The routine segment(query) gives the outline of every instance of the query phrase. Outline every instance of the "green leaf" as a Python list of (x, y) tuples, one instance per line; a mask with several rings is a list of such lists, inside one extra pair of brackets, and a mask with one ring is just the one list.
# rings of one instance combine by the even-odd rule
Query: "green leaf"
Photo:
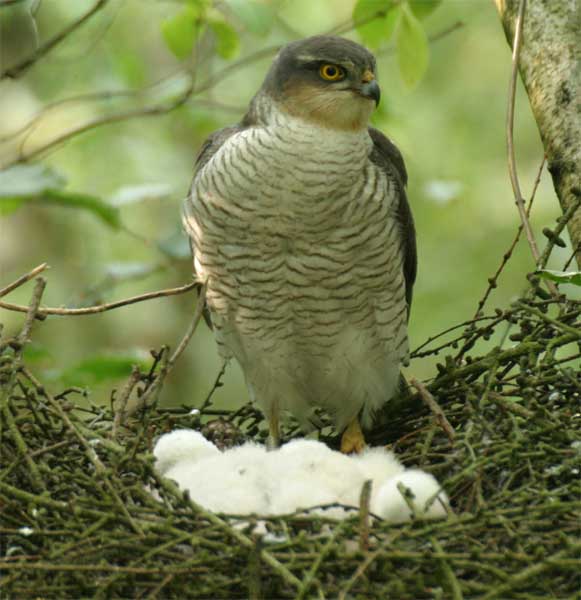
[(412, 11), (417, 18), (421, 20), (428, 16), (441, 4), (442, 0), (408, 0), (409, 5)]
[(130, 375), (133, 365), (138, 365), (145, 371), (151, 362), (151, 358), (149, 354), (143, 351), (136, 351), (122, 354), (105, 354), (92, 356), (71, 367), (51, 373), (52, 377), (66, 385), (83, 386), (90, 386), (107, 381), (125, 378)]
[(364, 23), (356, 26), (357, 31), (363, 42), (372, 49), (377, 49), (382, 43), (387, 41), (391, 38), (399, 20), (401, 12), (400, 6), (396, 5), (393, 0), (358, 0), (353, 11), (352, 18), (355, 23), (365, 21)]
[(201, 14), (200, 9), (196, 4), (186, 6), (180, 13), (163, 21), (161, 27), (162, 34), (167, 46), (177, 58), (182, 59), (187, 57), (191, 54), (198, 32), (198, 24)]
[(46, 203), (56, 204), (72, 208), (84, 209), (92, 213), (112, 228), (117, 229), (121, 228), (120, 210), (97, 197), (79, 193), (54, 190), (56, 191), (47, 191), (40, 200)]
[(65, 179), (60, 175), (49, 168), (42, 165), (18, 165), (7, 170), (0, 172), (0, 215), (7, 215), (15, 210), (25, 203), (32, 202), (47, 204), (55, 204), (89, 211), (113, 228), (118, 229), (121, 225), (120, 214), (118, 209), (99, 198), (85, 194), (63, 190)]
[(581, 286), (581, 272), (577, 271), (567, 272), (552, 270), (540, 270), (535, 273), (545, 279), (564, 284), (572, 284), (577, 286)]
[(223, 59), (231, 59), (239, 52), (239, 40), (238, 35), (235, 29), (225, 21), (217, 19), (213, 19), (208, 22), (215, 35), (217, 40), (217, 52)]
[(6, 170), (0, 171), (0, 198), (14, 198), (41, 194), (48, 190), (63, 188), (66, 182), (63, 177), (50, 168), (40, 164), (32, 165), (17, 165)]
[(429, 47), (426, 34), (422, 25), (408, 7), (404, 7), (396, 41), (397, 56), (400, 72), (403, 80), (406, 86), (411, 89), (417, 85), (424, 75), (427, 69), (429, 61)]
[(274, 13), (273, 8), (263, 2), (252, 0), (227, 0), (226, 3), (228, 7), (234, 15), (247, 30), (252, 33), (261, 36), (267, 36), (273, 26)]

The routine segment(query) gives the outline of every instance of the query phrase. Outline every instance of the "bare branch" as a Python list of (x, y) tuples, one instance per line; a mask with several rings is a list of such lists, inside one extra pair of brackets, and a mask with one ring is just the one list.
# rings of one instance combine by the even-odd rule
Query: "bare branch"
[(524, 200), (521, 193), (516, 164), (514, 145), (514, 137), (513, 133), (516, 85), (518, 70), (518, 63), (522, 37), (522, 31), (526, 8), (526, 0), (520, 0), (519, 11), (513, 45), (512, 64), (511, 76), (509, 85), (508, 104), (507, 112), (506, 129), (508, 156), (508, 166), (511, 183), (515, 200), (526, 236), (536, 265), (538, 265), (540, 255), (532, 229), (526, 212)]
[(26, 310), (27, 314), (24, 325), (18, 339), (21, 346), (24, 346), (29, 340), (33, 324), (39, 309), (40, 302), (46, 286), (46, 278), (38, 277), (36, 281), (31, 301), (29, 306)]
[(164, 350), (161, 361), (161, 366), (157, 375), (150, 387), (138, 398), (137, 402), (132, 403), (126, 402), (124, 409), (124, 417), (130, 416), (142, 408), (147, 406), (151, 406), (155, 401), (167, 376), (172, 370), (176, 362), (187, 346), (194, 334), (201, 319), (205, 305), (206, 293), (206, 282), (201, 286), (198, 298), (196, 308), (189, 327), (175, 351), (171, 357), (167, 358), (167, 346)]
[[(540, 258), (538, 266), (539, 269), (543, 269), (546, 265), (556, 241), (574, 215), (581, 207), (581, 196), (578, 196), (575, 202), (571, 204), (568, 208), (558, 220), (558, 223), (554, 230), (552, 230), (546, 246)], [(573, 256), (577, 250), (575, 249)]]
[[(101, 313), (121, 307), (157, 298), (182, 294), (200, 286), (200, 281), (193, 281), (183, 286), (142, 294), (122, 300), (110, 303), (88, 307), (67, 309), (68, 308), (41, 308), (36, 311), (35, 316), (44, 318), (48, 315), (67, 316), (77, 316)], [(0, 302), (0, 308), (17, 312), (28, 312), (29, 309), (25, 306), (2, 302)]]
[(109, 0), (97, 0), (91, 8), (68, 26), (40, 46), (29, 56), (22, 61), (0, 73), (0, 80), (6, 78), (10, 78), (14, 79), (18, 77), (32, 66), (68, 37), (71, 34), (105, 6)]
[(454, 429), (446, 417), (442, 409), (425, 386), (415, 378), (411, 378), (410, 381), (411, 385), (416, 388), (420, 396), (435, 416), (438, 423), (448, 437), (451, 443), (453, 444), (456, 434)]
[(49, 267), (47, 263), (43, 263), (32, 270), (28, 273), (20, 277), (16, 280), (10, 284), (0, 289), (0, 297), (4, 296), (21, 286), (32, 279), (37, 275)]
[[(508, 158), (508, 168), (515, 201), (531, 252), (536, 266), (538, 267), (540, 260), (540, 255), (534, 234), (532, 230), (521, 191), (517, 171), (514, 144), (514, 137), (513, 133), (516, 87), (523, 27), (526, 11), (526, 0), (520, 0), (519, 9), (516, 25), (513, 46), (511, 76), (509, 86), (508, 103), (506, 127)], [(558, 292), (556, 285), (548, 280), (546, 284), (551, 293), (556, 296)]]
[[(580, 193), (581, 157), (581, 120), (579, 116), (578, 92), (580, 85), (578, 30), (578, 7), (576, 1), (558, 2), (546, 2), (542, 0), (530, 0), (526, 6), (526, 21), (519, 16), (524, 10), (520, 0), (494, 0), (498, 11), (508, 44), (514, 48), (517, 39), (524, 39), (518, 58), (518, 67), (540, 135), (554, 187), (563, 213), (573, 204)], [(581, 265), (581, 211), (577, 211), (569, 221), (567, 226), (578, 264)], [(522, 29), (521, 34), (517, 37), (517, 29)]]
[[(178, 108), (187, 102), (192, 96), (196, 96), (210, 89), (216, 84), (232, 73), (263, 58), (272, 55), (280, 49), (281, 45), (273, 45), (257, 51), (225, 67), (199, 84), (195, 86), (193, 76), (188, 87), (176, 100), (128, 110), (114, 114), (97, 118), (62, 133), (53, 139), (33, 150), (29, 153), (21, 152), (13, 159), (2, 165), (4, 169), (21, 162), (28, 161), (41, 155), (47, 151), (78, 135), (99, 127), (138, 118), (166, 114)], [(172, 77), (140, 90), (134, 91), (126, 90), (108, 91), (62, 100), (49, 105), (18, 130), (2, 139), (9, 139), (27, 131), (36, 124), (46, 111), (70, 101), (108, 99), (116, 97), (138, 96), (159, 84), (178, 77)], [(429, 37), (429, 42), (435, 42), (447, 36), (463, 26), (463, 22), (457, 22), (443, 30)], [(218, 104), (217, 108), (224, 110), (234, 111), (238, 108)], [(346, 33), (356, 26), (352, 24), (341, 33)], [(394, 50), (389, 48), (379, 54), (388, 54)], [(180, 72), (179, 77), (184, 75)], [(211, 105), (216, 106), (216, 102)]]
[[(498, 279), (510, 259), (523, 231), (522, 221), (512, 242), (508, 249), (504, 254), (500, 265), (493, 276), (488, 279), (489, 284), (483, 296), (479, 302), (474, 318), (479, 316), (487, 301), (493, 289), (497, 287)], [(544, 167), (546, 163), (546, 158), (544, 155), (533, 185), (533, 189), (530, 197), (526, 211), (527, 218), (531, 212), (532, 207), (541, 178)]]

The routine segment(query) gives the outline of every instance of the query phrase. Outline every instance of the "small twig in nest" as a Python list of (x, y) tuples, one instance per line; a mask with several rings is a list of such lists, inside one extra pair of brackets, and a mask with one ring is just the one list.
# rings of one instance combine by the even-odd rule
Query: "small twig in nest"
[(372, 487), (372, 480), (366, 480), (363, 485), (360, 493), (359, 514), (359, 549), (366, 552), (369, 548), (370, 516), (370, 503)]
[(196, 309), (189, 327), (174, 353), (168, 358), (167, 347), (161, 355), (160, 366), (158, 373), (146, 390), (134, 403), (126, 402), (122, 417), (129, 417), (142, 408), (147, 406), (151, 406), (155, 401), (167, 376), (172, 370), (176, 362), (184, 351), (196, 330), (202, 316), (205, 305), (206, 291), (206, 284), (204, 283), (200, 289)]
[(453, 443), (456, 435), (454, 429), (446, 417), (442, 409), (431, 394), (423, 384), (413, 377), (410, 382), (416, 389), (422, 399), (430, 409), (435, 416), (438, 423), (448, 437), (451, 443)]

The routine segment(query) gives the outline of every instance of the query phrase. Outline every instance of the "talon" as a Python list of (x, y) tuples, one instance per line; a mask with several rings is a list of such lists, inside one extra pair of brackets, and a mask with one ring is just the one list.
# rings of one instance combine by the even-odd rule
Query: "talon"
[(357, 417), (350, 423), (342, 434), (341, 443), (341, 452), (345, 454), (358, 453), (356, 454), (362, 453), (366, 446), (365, 439)]

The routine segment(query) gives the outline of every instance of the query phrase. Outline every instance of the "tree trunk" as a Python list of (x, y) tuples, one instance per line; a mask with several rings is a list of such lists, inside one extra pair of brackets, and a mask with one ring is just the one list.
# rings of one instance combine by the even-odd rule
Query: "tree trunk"
[[(574, 211), (568, 223), (568, 228), (577, 263), (581, 269), (581, 208), (579, 204), (581, 196), (581, 84), (580, 50), (581, 46), (581, 11), (577, 0), (528, 0), (525, 12), (519, 60), (519, 68), (541, 136), (554, 186), (563, 212)], [(494, 0), (501, 19), (508, 42), (512, 48), (520, 0)]]

